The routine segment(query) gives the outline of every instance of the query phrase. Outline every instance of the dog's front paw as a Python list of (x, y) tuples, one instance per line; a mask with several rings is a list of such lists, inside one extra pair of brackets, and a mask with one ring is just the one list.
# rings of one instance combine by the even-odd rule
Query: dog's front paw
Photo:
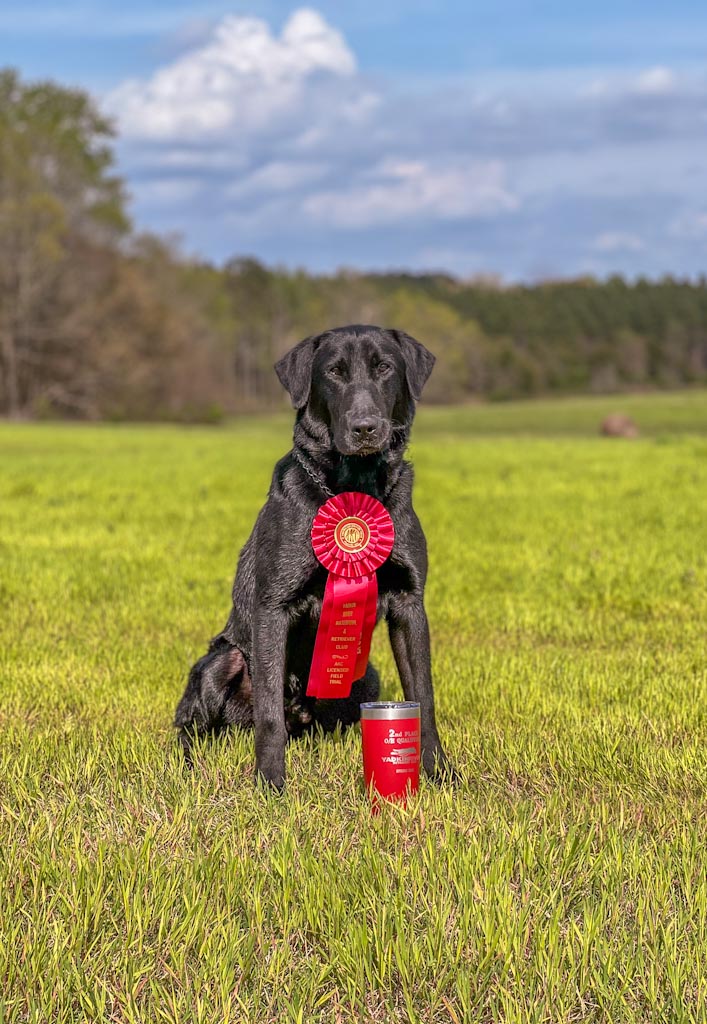
[(448, 760), (441, 747), (422, 749), (422, 766), (427, 777), (435, 784), (457, 786), (462, 780), (461, 776)]
[(177, 741), (182, 754), (182, 765), (185, 770), (190, 771), (194, 768), (193, 744), (196, 736), (195, 730), (190, 730), (184, 727), (180, 727), (177, 733)]
[(275, 793), (280, 794), (284, 792), (285, 786), (285, 777), (284, 770), (269, 771), (265, 768), (256, 767), (254, 779), (256, 789), (264, 793)]

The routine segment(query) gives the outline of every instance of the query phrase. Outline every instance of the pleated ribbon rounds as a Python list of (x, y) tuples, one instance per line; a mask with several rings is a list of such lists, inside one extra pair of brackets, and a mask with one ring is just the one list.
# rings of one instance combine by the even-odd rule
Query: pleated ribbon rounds
[(328, 573), (306, 696), (329, 699), (349, 697), (353, 681), (365, 674), (376, 617), (378, 589), (376, 571), (390, 555), (394, 541), (394, 527), (390, 515), (380, 502), (368, 495), (357, 492), (345, 492), (331, 498), (319, 508), (312, 527), (311, 536), (314, 553)]

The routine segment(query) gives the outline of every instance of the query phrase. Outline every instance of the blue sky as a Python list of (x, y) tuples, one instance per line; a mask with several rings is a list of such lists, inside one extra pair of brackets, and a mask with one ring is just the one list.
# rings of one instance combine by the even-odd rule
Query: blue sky
[(341, 266), (379, 269), (448, 270), (464, 277), (493, 272), (508, 280), (609, 273), (697, 275), (707, 269), (707, 5), (691, 2), (664, 3), (454, 2), (419, 0), (321, 2), (306, 6), (277, 2), (80, 2), (39, 3), (0, 7), (0, 64), (16, 66), (26, 78), (48, 77), (90, 89), (119, 126), (118, 165), (127, 180), (137, 226), (180, 235), (186, 250), (218, 261), (245, 252), (269, 262), (326, 271)]

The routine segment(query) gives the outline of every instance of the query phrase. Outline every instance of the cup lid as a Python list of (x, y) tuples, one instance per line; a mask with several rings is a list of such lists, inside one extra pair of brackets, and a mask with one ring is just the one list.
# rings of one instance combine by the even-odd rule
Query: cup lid
[(420, 702), (402, 701), (403, 702), (387, 701), (385, 702), (365, 702), (360, 705), (362, 719), (397, 719), (420, 718)]

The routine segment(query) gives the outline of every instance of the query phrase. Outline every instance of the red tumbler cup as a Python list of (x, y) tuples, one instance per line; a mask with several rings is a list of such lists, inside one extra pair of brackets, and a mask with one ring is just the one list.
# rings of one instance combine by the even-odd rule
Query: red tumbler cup
[(407, 796), (417, 791), (419, 784), (420, 750), (420, 704), (415, 702), (370, 702), (361, 704), (361, 719), (364, 777), (374, 810), (379, 810), (379, 798), (405, 803)]

